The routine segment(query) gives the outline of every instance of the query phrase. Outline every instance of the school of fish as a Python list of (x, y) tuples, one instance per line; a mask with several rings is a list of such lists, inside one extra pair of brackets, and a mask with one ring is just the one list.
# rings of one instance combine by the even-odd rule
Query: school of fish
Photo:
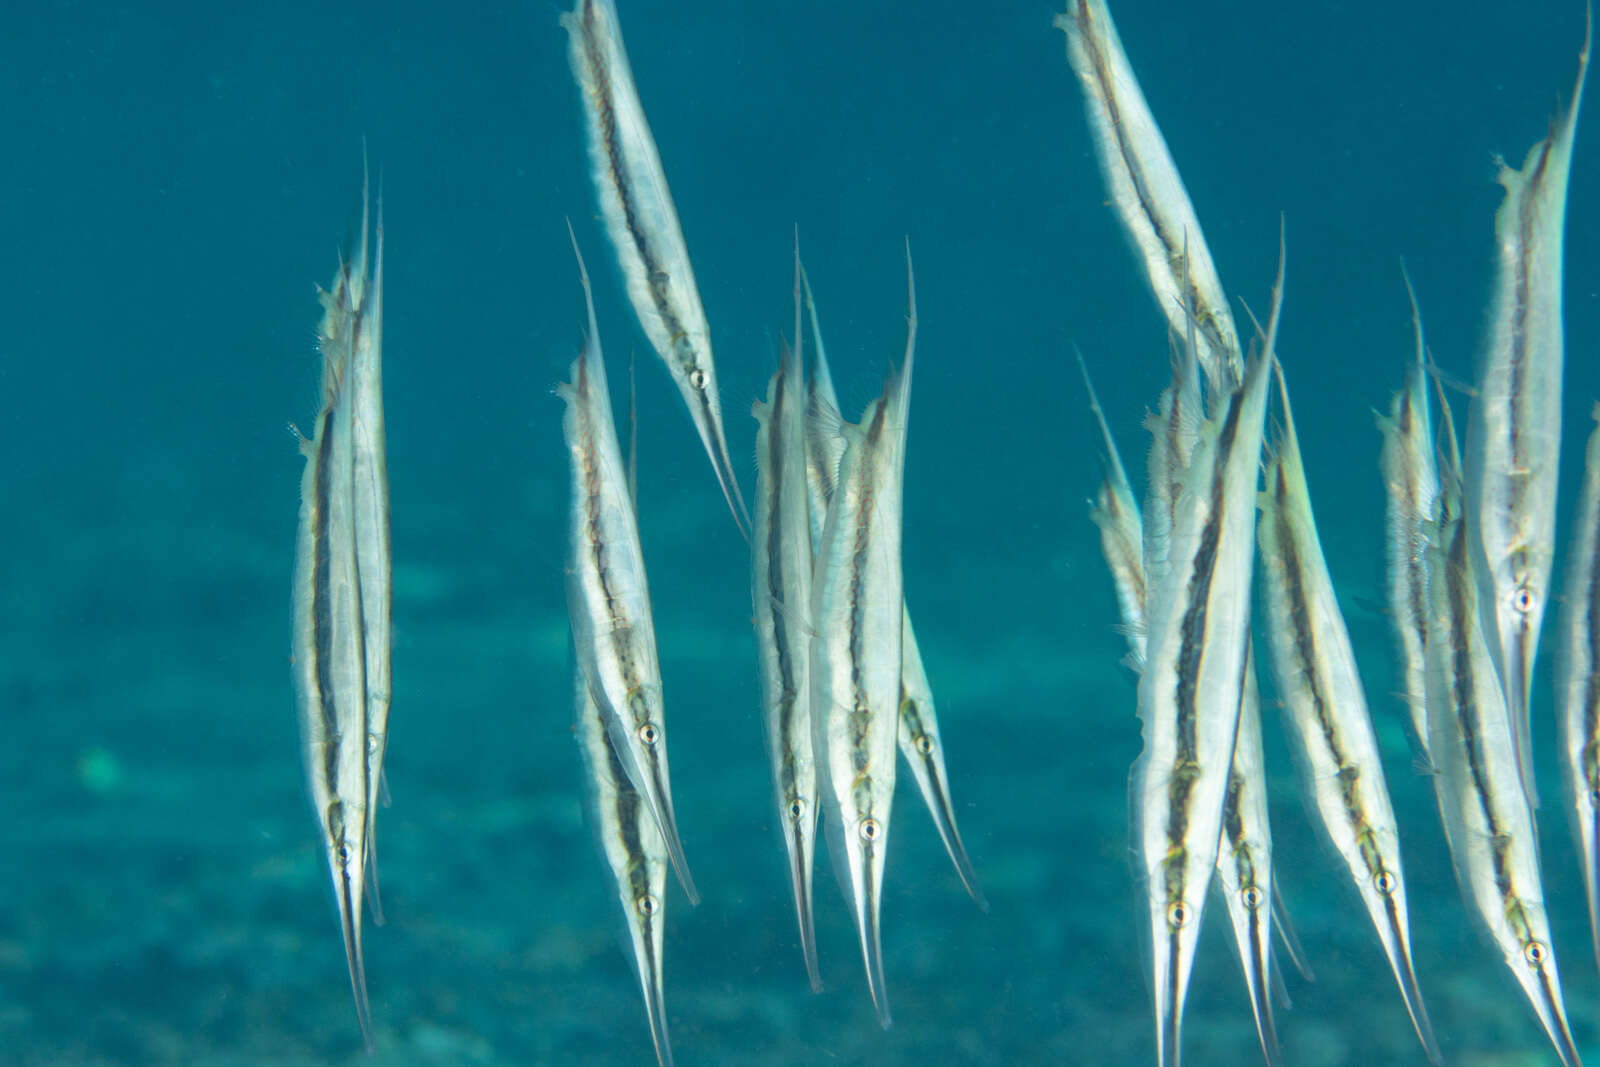
[[(1173, 336), (1173, 381), (1145, 422), (1152, 435), (1143, 515), (1092, 386), (1087, 391), (1107, 449), (1104, 479), (1089, 507), (1113, 581), (1137, 682), (1145, 749), (1133, 771), (1134, 845), (1148, 900), (1156, 1063), (1179, 1064), (1184, 997), (1213, 868), (1230, 912), (1263, 1057), (1280, 1063), (1274, 1016), (1273, 923), (1297, 968), (1307, 973), (1272, 877), (1251, 637), (1250, 583), (1259, 578), (1261, 625), (1283, 721), (1305, 799), (1367, 912), (1426, 1060), (1442, 1063), (1413, 958), (1400, 841), (1373, 719), (1318, 535), (1276, 336), (1283, 281), (1282, 245), (1269, 322), (1251, 351), (1242, 350), (1197, 217), (1102, 0), (1076, 0), (1055, 21), (1082, 89), (1094, 147), (1114, 208)], [(1565, 1067), (1581, 1063), (1567, 1021), (1541, 887), (1529, 711), (1533, 664), (1552, 571), (1562, 372), (1561, 267), (1567, 176), (1590, 48), (1587, 31), (1570, 100), (1519, 170), (1500, 165), (1505, 198), (1495, 218), (1496, 278), (1487, 335), (1468, 409), (1468, 451), (1463, 465), (1445, 392), (1437, 388), (1444, 437), (1435, 440), (1428, 385), (1433, 371), (1413, 293), (1414, 357), (1385, 417), (1380, 415), (1389, 595), (1416, 758), (1432, 779), (1462, 895), (1505, 961)], [(1571, 561), (1558, 687), (1564, 761), (1600, 961), (1600, 532), (1600, 443), (1593, 443)], [(1263, 437), (1267, 377), (1277, 381), (1277, 433)]]
[[(1081, 353), (1076, 354), (1104, 452), (1103, 478), (1089, 509), (1114, 586), (1143, 743), (1128, 792), (1158, 1067), (1180, 1064), (1185, 1000), (1212, 888), (1224, 900), (1264, 1061), (1282, 1063), (1275, 1009), (1288, 1003), (1277, 947), (1308, 981), (1312, 977), (1273, 868), (1261, 715), (1276, 704), (1308, 810), (1378, 940), (1425, 1060), (1443, 1063), (1422, 994), (1429, 963), (1413, 958), (1401, 844), (1376, 726), (1318, 533), (1288, 391), (1294, 360), (1278, 351), (1287, 275), (1284, 233), (1264, 323), (1235, 316), (1195, 211), (1103, 0), (1074, 0), (1057, 16), (1109, 199), (1168, 330), (1170, 381), (1149, 412), (1145, 492), (1137, 495)], [(902, 567), (904, 473), (919, 316), (908, 240), (905, 351), (855, 423), (843, 419), (797, 234), (790, 273), (794, 317), (763, 399), (755, 401), (755, 490), (748, 507), (730, 456), (708, 325), (663, 167), (630, 67), (614, 0), (581, 0), (563, 15), (599, 210), (635, 318), (680, 393), (735, 523), (748, 541), (765, 744), (803, 971), (813, 992), (823, 989), (815, 932), (813, 875), (819, 825), (859, 942), (871, 1005), (884, 1029), (891, 1021), (882, 946), (882, 892), (899, 762), (903, 759), (963, 886), (981, 910), (989, 908), (959, 831), (933, 692), (912, 625)], [(1408, 275), (1414, 351), (1380, 428), (1388, 594), (1413, 760), (1431, 779), (1461, 892), (1566, 1067), (1578, 1067), (1541, 888), (1531, 717), (1534, 667), (1554, 570), (1563, 352), (1562, 249), (1568, 173), (1590, 51), (1587, 29), (1569, 99), (1518, 170), (1501, 163), (1493, 296), (1466, 419), (1464, 455)], [(383, 221), (365, 188), (358, 246), (321, 297), (322, 403), (309, 437), (295, 431), (304, 460), (293, 594), (292, 660), (307, 781), (334, 892), (359, 1026), (369, 1051), (375, 1042), (362, 947), (363, 911), (381, 925), (373, 820), (388, 798), (383, 772), (391, 694), (392, 574), (382, 395)], [(640, 532), (634, 451), (617, 433), (588, 270), (572, 236), (588, 329), (559, 394), (571, 475), (565, 584), (571, 631), (574, 725), (587, 780), (586, 810), (627, 936), (657, 1060), (670, 1065), (664, 973), (668, 868), (691, 906), (699, 903), (672, 804), (663, 682)], [(1566, 809), (1576, 832), (1597, 960), (1600, 964), (1600, 424), (1590, 437), (1556, 630), (1555, 703)]]

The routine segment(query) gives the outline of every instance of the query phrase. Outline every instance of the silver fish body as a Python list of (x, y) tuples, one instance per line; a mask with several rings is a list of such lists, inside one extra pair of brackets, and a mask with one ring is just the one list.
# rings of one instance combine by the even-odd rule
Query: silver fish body
[(839, 430), (839, 403), (834, 386), (809, 281), (802, 265), (801, 273), (804, 301), (812, 330), (814, 354), (806, 384), (806, 474), (814, 551), (820, 548), (828, 508), (838, 481), (840, 464), (845, 448), (845, 438)]
[(987, 912), (989, 907), (961, 837), (956, 820), (933, 695), (907, 610), (903, 609), (902, 656), (902, 686), (897, 737), (899, 749), (933, 818), (942, 841), (964, 887), (981, 910)]
[(1223, 811), (1222, 836), (1217, 866), (1217, 881), (1228, 910), (1260, 1044), (1267, 1064), (1277, 1065), (1280, 1054), (1272, 1003), (1274, 976), (1272, 945), (1273, 907), (1272, 845), (1261, 737), (1260, 703), (1252, 657), (1248, 652), (1235, 747)]
[(769, 384), (765, 401), (755, 403), (757, 481), (752, 553), (753, 595), (761, 670), (766, 741), (772, 768), (778, 816), (786, 848), (804, 959), (813, 990), (821, 990), (812, 913), (812, 878), (817, 816), (817, 772), (813, 751), (809, 678), (812, 547), (806, 468), (803, 380), (800, 352), (784, 347), (780, 364)]
[[(1106, 451), (1104, 477), (1090, 508), (1090, 518), (1099, 531), (1103, 556), (1111, 573), (1122, 623), (1129, 640), (1131, 656), (1135, 664), (1142, 664), (1145, 628), (1146, 582), (1143, 554), (1144, 528), (1138, 503), (1081, 353), (1075, 350), (1093, 412), (1100, 428)], [(1169, 506), (1163, 514), (1171, 514)]]
[(1173, 570), (1172, 544), (1176, 507), (1205, 416), (1199, 381), (1199, 368), (1195, 353), (1198, 334), (1191, 325), (1184, 344), (1173, 353), (1173, 381), (1161, 395), (1156, 410), (1148, 415), (1143, 424), (1153, 437), (1147, 456), (1147, 485), (1142, 512), (1142, 542), (1140, 549), (1147, 599), (1150, 589), (1170, 580)]
[[(1253, 657), (1247, 650), (1239, 723), (1222, 815), (1222, 837), (1217, 856), (1217, 880), (1227, 907), (1259, 1037), (1268, 1064), (1277, 1064), (1279, 1054), (1271, 999), (1275, 976), (1271, 941), (1274, 903), (1271, 855), (1272, 848), (1264, 763), (1261, 750), (1259, 701)], [(1140, 672), (1144, 669), (1146, 581), (1142, 558), (1143, 525), (1137, 503), (1081, 354), (1079, 367), (1106, 446), (1105, 474), (1089, 514), (1100, 531), (1102, 551), (1113, 577), (1130, 661)], [(1152, 467), (1169, 470), (1186, 465), (1193, 441), (1180, 445), (1180, 437), (1164, 424), (1155, 426), (1155, 450), (1162, 455)], [(1171, 481), (1158, 480), (1151, 493), (1164, 496)], [(1157, 512), (1162, 517), (1171, 515), (1170, 497)], [(1181, 391), (1176, 389), (1169, 392), (1168, 401)]]
[(1427, 531), (1437, 519), (1439, 483), (1426, 387), (1425, 344), (1414, 295), (1412, 301), (1416, 359), (1407, 371), (1405, 386), (1393, 395), (1388, 415), (1377, 417), (1382, 439), (1380, 462), (1386, 493), (1386, 531), (1387, 579), (1391, 617), (1399, 640), (1405, 693), (1414, 739), (1424, 764), (1428, 761), (1428, 730), (1426, 716), (1426, 631), (1429, 614), (1427, 579)]
[(1136, 251), (1156, 302), (1174, 334), (1183, 334), (1191, 318), (1198, 331), (1198, 355), (1213, 395), (1222, 396), (1241, 380), (1242, 360), (1236, 328), (1195, 212), (1175, 164), (1136, 79), (1104, 0), (1070, 0), (1067, 11), (1054, 17), (1054, 25), (1066, 32), (1069, 63), (1083, 86), (1089, 127), (1113, 204)]
[(623, 271), (633, 309), (654, 350), (666, 365), (687, 406), (737, 524), (747, 533), (750, 521), (728, 451), (707, 321), (662, 165), (637, 92), (613, 0), (578, 0), (574, 9), (560, 18), (569, 35), (569, 60), (582, 98), (593, 175), (605, 226)]
[(368, 711), (366, 727), (369, 783), (368, 816), (368, 874), (373, 890), (374, 913), (382, 924), (377, 902), (375, 818), (383, 791), (382, 764), (386, 749), (392, 689), (392, 555), (382, 380), (383, 224), (381, 202), (376, 223), (376, 238), (369, 278), (367, 216), (364, 206), (360, 238), (361, 251), (353, 270), (347, 270), (332, 298), (346, 297), (351, 309), (353, 413), (352, 438), (353, 495), (357, 560), (362, 598)]
[(1530, 741), (1530, 699), (1536, 651), (1548, 598), (1553, 555), (1560, 436), (1563, 357), (1562, 293), (1564, 217), (1573, 140), (1588, 64), (1589, 40), (1587, 31), (1573, 93), (1566, 112), (1552, 123), (1550, 134), (1530, 150), (1520, 171), (1501, 165), (1499, 180), (1506, 192), (1495, 219), (1497, 259), (1488, 330), (1476, 392), (1469, 409), (1465, 490), (1490, 647), (1506, 695), (1524, 788), (1537, 807)]
[(1145, 876), (1152, 941), (1153, 1006), (1157, 1028), (1158, 1064), (1178, 1063), (1183, 1005), (1207, 894), (1218, 855), (1223, 807), (1231, 768), (1243, 683), (1255, 525), (1255, 494), (1266, 403), (1266, 385), (1281, 293), (1281, 271), (1265, 350), (1248, 363), (1243, 384), (1223, 398), (1199, 432), (1174, 508), (1169, 571), (1158, 579), (1147, 563), (1148, 597), (1146, 658), (1137, 693), (1145, 745), (1133, 772), (1135, 850)]
[(639, 980), (656, 1055), (661, 1067), (670, 1067), (673, 1063), (664, 1004), (663, 943), (666, 872), (669, 864), (665, 841), (644, 797), (633, 787), (611, 740), (607, 715), (594, 699), (581, 669), (574, 677), (576, 719), (574, 728), (587, 772), (587, 806), (599, 847), (618, 897), (631, 956)]
[(847, 441), (813, 569), (811, 671), (812, 717), (830, 855), (855, 916), (870, 988), (881, 1025), (890, 1026), (880, 935), (881, 890), (896, 772), (896, 747), (902, 688), (903, 582), (901, 571), (901, 505), (905, 441), (916, 329), (915, 299), (913, 290), (905, 362), (886, 385), (884, 394), (869, 404), (859, 425), (842, 427)]
[(668, 768), (663, 694), (650, 600), (635, 508), (616, 432), (587, 274), (579, 260), (588, 311), (589, 335), (570, 371), (570, 381), (556, 388), (566, 405), (563, 427), (572, 465), (573, 489), (566, 582), (569, 614), (579, 666), (606, 718), (621, 763), (659, 825), (680, 883), (692, 904), (699, 901), (683, 855), (673, 809)]
[[(1596, 426), (1588, 442), (1583, 490), (1568, 549), (1566, 599), (1561, 619), (1557, 682), (1557, 700), (1563, 771), (1584, 880), (1596, 957), (1600, 963), (1600, 426)], [(1600, 405), (1594, 415), (1600, 420)]]
[[(364, 615), (380, 577), (375, 573), (364, 588), (363, 553), (379, 536), (361, 524), (370, 520), (369, 497), (357, 492), (358, 470), (371, 472), (371, 439), (357, 428), (369, 395), (357, 373), (371, 373), (374, 322), (365, 269), (366, 252), (364, 240), (357, 271), (342, 264), (332, 290), (321, 295), (325, 315), (318, 334), (324, 362), (323, 401), (311, 439), (300, 441), (306, 465), (302, 479), (294, 593), (293, 660), (304, 760), (313, 807), (321, 830), (334, 889), (357, 1012), (365, 1043), (372, 1048), (373, 1035), (362, 948), (362, 908), (382, 745), (371, 716), (376, 705), (387, 709), (387, 692), (376, 702), (370, 684), (369, 657), (379, 649)], [(381, 645), (386, 672), (386, 633)]]
[(1282, 428), (1267, 464), (1258, 539), (1268, 617), (1266, 626), (1288, 735), (1299, 756), (1306, 789), (1326, 835), (1348, 868), (1385, 951), (1414, 1026), (1431, 1063), (1441, 1062), (1413, 965), (1398, 826), (1387, 789), (1377, 738), (1370, 718), (1353, 651), (1318, 538), (1287, 391), (1280, 368), (1277, 374), (1282, 402)]
[[(1523, 782), (1511, 716), (1490, 649), (1489, 618), (1479, 603), (1474, 560), (1463, 515), (1458, 461), (1448, 452), (1442, 457), (1440, 522), (1429, 560), (1428, 718), (1435, 787), (1448, 842), (1463, 895), (1484, 926), (1537, 1015), (1565, 1067), (1582, 1063), (1570, 1035), (1543, 896), (1533, 813)], [(1454, 436), (1444, 407), (1445, 435), (1454, 452)]]
[[(901, 706), (897, 737), (898, 745), (961, 882), (982, 911), (989, 909), (957, 826), (935, 702), (908, 611), (903, 612), (903, 664)], [(816, 350), (807, 391), (806, 469), (814, 545), (820, 545), (824, 520), (836, 485), (845, 442), (833, 425), (838, 406), (810, 288), (802, 269), (802, 283)]]

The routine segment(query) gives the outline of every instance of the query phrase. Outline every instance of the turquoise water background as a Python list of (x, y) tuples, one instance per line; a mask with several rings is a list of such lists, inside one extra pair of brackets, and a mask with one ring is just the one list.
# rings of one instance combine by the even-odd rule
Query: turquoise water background
[[(582, 305), (564, 219), (587, 251), (614, 384), (638, 351), (641, 517), (663, 660), (677, 810), (702, 906), (668, 889), (667, 1001), (680, 1064), (1021, 1064), (1154, 1062), (1126, 825), (1126, 778), (1140, 744), (1112, 595), (1086, 511), (1100, 450), (1068, 344), (1081, 345), (1137, 480), (1144, 415), (1168, 373), (1163, 327), (1107, 205), (1062, 41), (1045, 3), (619, 3), (634, 72), (663, 157), (712, 326), (731, 447), (749, 493), (755, 400), (791, 324), (790, 247), (797, 224), (846, 414), (857, 412), (904, 350), (904, 237), (915, 253), (921, 321), (906, 486), (905, 580), (941, 716), (960, 822), (993, 909), (983, 916), (967, 900), (909, 786), (897, 804), (883, 921), (894, 1030), (876, 1027), (847, 911), (821, 856), (816, 890), (825, 994), (805, 988), (762, 747), (747, 556), (675, 393), (634, 322), (598, 223), (558, 8), (548, 4), (118, 4), (56, 0), (9, 11), (0, 34), (0, 388), (7, 404), (0, 479), (10, 514), (0, 542), (0, 1064), (645, 1064), (653, 1059), (631, 965), (613, 938), (615, 905), (580, 814), (562, 579), (567, 481), (556, 385), (581, 341)], [(1460, 902), (1426, 781), (1411, 772), (1383, 598), (1376, 408), (1385, 407), (1411, 353), (1404, 255), (1441, 365), (1470, 378), (1491, 277), (1494, 152), (1518, 163), (1570, 91), (1584, 20), (1579, 2), (1366, 5), (1243, 1), (1224, 5), (1115, 2), (1121, 38), (1186, 180), (1228, 292), (1265, 307), (1284, 213), (1289, 272), (1281, 344), (1323, 541), (1363, 668), (1402, 825), (1418, 971), (1447, 1060), (1478, 1067), (1555, 1062), (1532, 1014)], [(396, 565), (395, 698), (387, 769), (394, 801), (377, 828), (388, 924), (365, 937), (379, 1056), (362, 1054), (326, 873), (305, 798), (289, 669), (289, 592), (301, 462), (284, 424), (315, 416), (317, 301), (358, 221), (362, 141), (383, 184), (387, 248), (386, 388)], [(1274, 715), (1267, 740), (1281, 885), (1318, 977), (1278, 1020), (1289, 1064), (1420, 1063), (1398, 994), (1356, 896), (1307, 823)], [(1592, 99), (1577, 134), (1567, 232), (1564, 544), (1591, 404), (1600, 394), (1600, 128)], [(1557, 804), (1548, 641), (1535, 693), (1546, 891), (1579, 1046), (1600, 1050), (1600, 994), (1574, 852)], [(1259, 1062), (1222, 910), (1211, 909), (1187, 1012), (1186, 1064)]]

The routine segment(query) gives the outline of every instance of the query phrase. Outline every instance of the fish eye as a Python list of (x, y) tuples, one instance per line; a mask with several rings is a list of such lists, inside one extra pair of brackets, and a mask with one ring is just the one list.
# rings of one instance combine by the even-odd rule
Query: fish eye
[(930, 755), (933, 751), (934, 746), (932, 738), (929, 734), (924, 733), (916, 736), (914, 745), (918, 752), (925, 756)]
[(1263, 897), (1261, 890), (1255, 885), (1244, 887), (1241, 894), (1241, 900), (1245, 907), (1253, 911), (1260, 907)]
[(702, 391), (707, 387), (708, 377), (705, 371), (701, 368), (695, 367), (690, 372), (688, 376), (688, 381), (693, 388), (698, 391)]
[(659, 909), (657, 898), (649, 894), (644, 894), (635, 899), (635, 908), (640, 917), (649, 918), (655, 915)]
[(336, 855), (338, 864), (342, 867), (349, 865), (351, 852), (348, 846), (342, 844), (338, 847)]
[(791, 819), (798, 820), (804, 816), (807, 809), (805, 799), (798, 797), (791, 801), (788, 807), (788, 812)]
[(1524, 947), (1524, 957), (1531, 966), (1538, 966), (1546, 960), (1546, 947), (1538, 941), (1530, 941)]
[(654, 746), (659, 739), (659, 731), (653, 723), (645, 722), (638, 727), (637, 736), (642, 743), (647, 746)]
[(1167, 915), (1169, 925), (1175, 929), (1180, 929), (1186, 925), (1190, 918), (1190, 914), (1185, 903), (1180, 900), (1172, 903), (1168, 908)]
[(1394, 892), (1396, 887), (1396, 880), (1394, 875), (1386, 870), (1382, 870), (1373, 878), (1374, 886), (1380, 894), (1388, 895)]
[(1534, 608), (1534, 597), (1532, 592), (1524, 585), (1513, 592), (1512, 605), (1515, 610), (1522, 614), (1529, 614)]
[(876, 819), (869, 817), (861, 820), (858, 826), (858, 831), (862, 840), (869, 843), (876, 841), (881, 836), (881, 826)]

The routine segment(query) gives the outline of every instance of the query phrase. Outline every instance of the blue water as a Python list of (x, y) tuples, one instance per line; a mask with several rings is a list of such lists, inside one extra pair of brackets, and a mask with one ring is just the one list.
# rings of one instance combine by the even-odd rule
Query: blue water
[[(847, 912), (819, 856), (818, 918), (826, 994), (806, 991), (762, 752), (745, 552), (674, 392), (636, 328), (598, 226), (558, 10), (552, 5), (53, 3), (9, 11), (0, 43), (0, 382), (8, 414), (0, 477), (10, 515), (0, 542), (0, 1062), (19, 1065), (648, 1063), (653, 1059), (631, 966), (613, 938), (613, 901), (580, 815), (561, 574), (567, 485), (555, 386), (580, 342), (582, 304), (563, 220), (588, 251), (614, 383), (631, 348), (640, 354), (640, 509), (665, 674), (678, 817), (704, 903), (667, 897), (667, 1004), (680, 1064), (1152, 1063), (1154, 1051), (1128, 861), (1125, 780), (1140, 745), (1111, 593), (1083, 501), (1096, 485), (1098, 445), (1067, 344), (1081, 344), (1129, 459), (1167, 370), (1163, 327), (1107, 206), (1051, 5), (936, 2), (813, 5), (619, 2), (634, 69), (668, 172), (710, 318), (733, 451), (748, 493), (754, 400), (790, 321), (790, 241), (798, 224), (846, 413), (857, 412), (904, 347), (904, 237), (915, 252), (921, 320), (906, 494), (905, 579), (940, 710), (962, 828), (994, 910), (972, 908), (911, 792), (898, 805), (883, 909), (893, 1031), (875, 1025)], [(1461, 906), (1426, 783), (1409, 768), (1382, 594), (1375, 407), (1384, 407), (1411, 351), (1400, 256), (1410, 265), (1438, 362), (1470, 378), (1490, 277), (1495, 151), (1518, 163), (1570, 89), (1583, 23), (1577, 0), (1399, 11), (1334, 2), (1183, 5), (1126, 0), (1113, 6), (1123, 40), (1185, 177), (1228, 291), (1263, 309), (1285, 214), (1289, 272), (1281, 344), (1324, 543), (1365, 672), (1402, 824), (1418, 970), (1445, 1056), (1454, 1064), (1554, 1063), (1531, 1012)], [(386, 384), (397, 586), (390, 808), (378, 828), (388, 926), (366, 930), (379, 1058), (362, 1054), (324, 868), (304, 793), (288, 665), (289, 589), (301, 463), (284, 425), (316, 413), (315, 296), (358, 222), (362, 139), (383, 186), (387, 233)], [(1282, 885), (1317, 974), (1280, 1019), (1287, 1063), (1317, 1065), (1421, 1061), (1368, 921), (1306, 820), (1273, 715), (1267, 740)], [(1579, 126), (1567, 227), (1567, 510), (1600, 382), (1600, 123), (1592, 106)], [(1256, 1063), (1255, 1037), (1219, 910), (1212, 911), (1188, 1007), (1186, 1064)], [(1589, 1049), (1600, 1029), (1581, 883), (1562, 816), (1543, 819), (1545, 881), (1575, 1034)], [(1546, 645), (1534, 726), (1547, 804), (1558, 804)]]

